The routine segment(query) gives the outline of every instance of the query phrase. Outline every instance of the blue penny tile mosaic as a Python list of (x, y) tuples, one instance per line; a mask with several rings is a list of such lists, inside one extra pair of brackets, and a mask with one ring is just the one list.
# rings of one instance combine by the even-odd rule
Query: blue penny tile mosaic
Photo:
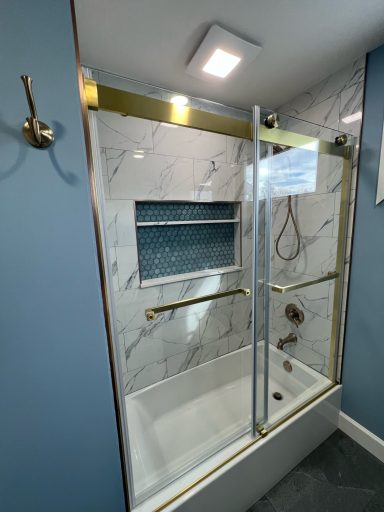
[(205, 203), (171, 202), (164, 201), (160, 202), (136, 202), (136, 222), (183, 221), (216, 220), (233, 219), (235, 211), (234, 203)]
[(138, 248), (141, 279), (145, 280), (215, 268), (225, 267), (235, 265), (234, 236), (234, 223), (222, 223), (220, 224), (202, 224), (180, 225), (138, 227)]

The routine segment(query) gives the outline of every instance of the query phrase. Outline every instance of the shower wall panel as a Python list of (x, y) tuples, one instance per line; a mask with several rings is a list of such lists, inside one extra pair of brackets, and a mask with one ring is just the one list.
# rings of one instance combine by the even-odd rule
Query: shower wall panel
[[(319, 276), (335, 269), (336, 262), (342, 169), (342, 160), (326, 155), (319, 155), (316, 190), (313, 194), (299, 195), (293, 199), (293, 208), (302, 237), (302, 249), (298, 258), (290, 262), (283, 261), (274, 253), (272, 260), (275, 275), (282, 274), (293, 278), (305, 275), (310, 276)], [(365, 58), (363, 57), (304, 92), (276, 110), (280, 113), (313, 123), (306, 134), (320, 138), (329, 138), (329, 128), (360, 136), (361, 119), (358, 113), (362, 112), (365, 70)], [(305, 363), (326, 375), (328, 371), (333, 303), (334, 281), (329, 281), (282, 295), (272, 292), (271, 325), (271, 341), (276, 344), (279, 338), (285, 336), (294, 328), (285, 315), (285, 304), (291, 302), (295, 303), (304, 311), (305, 319), (303, 324), (297, 328), (298, 344), (293, 346), (287, 345), (285, 350)], [(354, 156), (352, 175), (352, 188), (348, 226), (347, 251), (345, 262), (345, 271), (339, 357), (340, 365), (344, 327), (349, 268), (349, 263), (353, 223), (358, 157), (358, 149)], [(286, 198), (275, 198), (273, 202), (273, 239), (275, 240), (283, 225), (286, 215)], [(293, 254), (297, 241), (290, 221), (281, 242), (282, 254)], [(289, 125), (281, 127), (295, 131), (296, 120), (286, 120)], [(349, 118), (352, 114), (356, 114), (354, 122)]]
[[(110, 256), (112, 268), (120, 347), (126, 394), (167, 378), (249, 344), (251, 340), (251, 299), (237, 296), (199, 304), (158, 315), (154, 321), (147, 321), (144, 312), (147, 307), (240, 287), (252, 287), (252, 201), (253, 171), (251, 159), (253, 143), (241, 139), (99, 111), (97, 115), (99, 141), (102, 160), (104, 189)], [(242, 201), (241, 241), (243, 269), (228, 273), (213, 272), (213, 275), (142, 288), (140, 282), (134, 212), (134, 200)]]

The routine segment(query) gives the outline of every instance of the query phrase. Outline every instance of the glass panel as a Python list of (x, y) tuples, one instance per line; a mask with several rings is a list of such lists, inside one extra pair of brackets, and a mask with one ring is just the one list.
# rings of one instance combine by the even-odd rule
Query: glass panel
[[(100, 197), (105, 213), (106, 242), (111, 274), (110, 292), (125, 405), (131, 501), (134, 506), (158, 493), (150, 504), (153, 509), (217, 466), (254, 439), (251, 431), (253, 376), (253, 308), (254, 222), (253, 197), (254, 191), (253, 142), (227, 136), (100, 111), (91, 115), (98, 132), (97, 151), (100, 157)], [(234, 290), (232, 295), (204, 300), (204, 296)], [(260, 322), (257, 333), (262, 337), (263, 303), (259, 302)], [(197, 303), (180, 306), (179, 302), (202, 297)], [(261, 410), (260, 422), (264, 413), (261, 396), (258, 406)], [(167, 310), (157, 311), (163, 305), (169, 306)]]
[[(265, 243), (264, 252), (266, 264), (263, 277), (265, 314), (264, 329), (264, 341), (268, 347), (269, 373), (268, 408), (267, 425), (272, 425), (291, 413), (331, 385), (334, 380), (334, 370), (337, 353), (337, 344), (340, 316), (340, 296), (344, 262), (345, 222), (347, 215), (348, 197), (353, 145), (353, 137), (348, 137), (347, 149), (335, 145), (335, 139), (342, 133), (285, 116), (279, 116), (279, 128), (261, 130), (260, 138), (259, 167), (260, 177), (259, 200), (265, 203), (265, 216), (262, 231)], [(262, 110), (260, 125), (264, 127), (264, 120), (272, 112)]]

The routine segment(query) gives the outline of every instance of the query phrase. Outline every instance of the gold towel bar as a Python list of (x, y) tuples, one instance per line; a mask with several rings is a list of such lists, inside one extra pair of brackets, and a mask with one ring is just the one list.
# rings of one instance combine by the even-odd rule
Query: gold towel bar
[(155, 320), (156, 314), (188, 306), (207, 301), (209, 301), (238, 294), (242, 294), (246, 296), (249, 296), (251, 292), (249, 288), (238, 288), (233, 290), (229, 290), (212, 294), (182, 300), (171, 303), (145, 309), (145, 314), (148, 321)]

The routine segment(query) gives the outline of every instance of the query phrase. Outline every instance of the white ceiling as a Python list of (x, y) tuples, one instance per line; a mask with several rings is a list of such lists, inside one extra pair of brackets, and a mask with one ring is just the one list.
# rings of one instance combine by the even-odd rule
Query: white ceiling
[[(275, 108), (384, 41), (384, 0), (75, 0), (81, 59), (84, 64), (158, 86), (231, 105), (247, 108), (254, 104)], [(256, 60), (240, 73), (214, 84), (193, 78), (185, 73), (187, 63), (212, 23), (217, 23), (250, 41), (260, 44), (264, 48)]]

